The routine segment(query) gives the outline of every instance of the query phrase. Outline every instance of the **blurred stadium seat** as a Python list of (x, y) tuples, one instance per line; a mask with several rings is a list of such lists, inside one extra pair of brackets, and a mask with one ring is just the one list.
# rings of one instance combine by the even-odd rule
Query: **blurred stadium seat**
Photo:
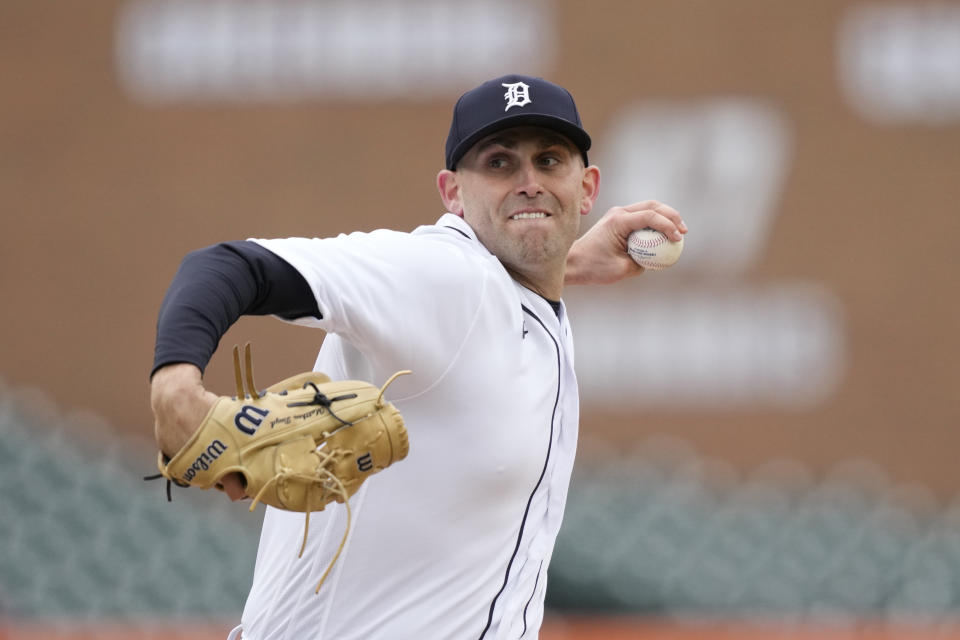
[[(584, 451), (576, 468), (564, 522), (550, 570), (548, 605), (552, 615), (637, 615), (670, 620), (769, 619), (811, 624), (859, 620), (952, 626), (960, 606), (960, 500), (943, 505), (922, 488), (896, 486), (870, 461), (849, 460), (821, 478), (794, 461), (772, 461), (748, 475), (699, 455), (681, 440), (662, 437), (647, 440), (632, 451)], [(111, 623), (147, 626), (166, 619), (228, 624), (239, 616), (252, 575), (260, 518), (206, 493), (175, 490), (172, 504), (165, 501), (163, 482), (144, 483), (141, 476), (152, 471), (154, 448), (149, 439), (117, 436), (94, 415), (63, 415), (39, 392), (0, 393), (0, 534), (0, 621), (58, 623), (64, 628)]]
[(955, 503), (943, 506), (924, 488), (895, 486), (878, 466), (862, 459), (843, 462), (821, 478), (793, 461), (773, 461), (744, 478), (725, 464), (699, 456), (681, 441), (662, 437), (644, 443), (632, 452), (583, 453), (575, 470), (568, 507), (550, 570), (548, 604), (553, 610), (626, 614), (647, 613), (670, 618), (779, 619), (813, 623), (829, 620), (879, 620), (935, 625), (952, 624), (960, 609), (960, 507)]
[(0, 561), (0, 620), (59, 620), (66, 626), (110, 620), (132, 622), (172, 619), (217, 621), (238, 619), (251, 578), (261, 517), (209, 494), (174, 489), (173, 502), (166, 503), (163, 481), (144, 483), (142, 476), (153, 473), (155, 450), (148, 438), (118, 437), (92, 415), (60, 415), (56, 407), (39, 392), (0, 393), (0, 514), (0, 538), (4, 543)]

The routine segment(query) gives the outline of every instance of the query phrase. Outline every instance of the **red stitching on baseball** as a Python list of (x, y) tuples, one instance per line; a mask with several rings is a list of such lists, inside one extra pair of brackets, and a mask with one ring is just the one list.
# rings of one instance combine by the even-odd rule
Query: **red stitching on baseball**
[(631, 246), (634, 246), (643, 248), (647, 248), (659, 246), (666, 242), (666, 238), (663, 234), (654, 235), (654, 238), (650, 240), (639, 240), (635, 237), (631, 242)]

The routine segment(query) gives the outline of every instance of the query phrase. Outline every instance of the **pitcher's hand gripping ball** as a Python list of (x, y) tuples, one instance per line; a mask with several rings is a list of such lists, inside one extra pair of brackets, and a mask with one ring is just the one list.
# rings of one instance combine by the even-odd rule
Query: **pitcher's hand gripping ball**
[(661, 232), (648, 227), (633, 231), (628, 237), (627, 246), (628, 252), (635, 262), (646, 269), (655, 270), (661, 270), (673, 265), (678, 260), (683, 249), (683, 238), (676, 242), (671, 241)]
[(162, 476), (181, 486), (223, 489), (219, 479), (232, 472), (240, 473), (245, 480), (247, 494), (255, 499), (251, 509), (260, 501), (283, 510), (301, 512), (319, 511), (332, 501), (343, 502), (355, 493), (367, 478), (406, 456), (408, 452), (408, 437), (401, 414), (392, 404), (383, 400), (384, 389), (398, 376), (409, 371), (398, 372), (380, 389), (361, 381), (331, 381), (325, 374), (308, 372), (286, 379), (258, 393), (254, 384), (249, 343), (246, 347), (246, 371), (249, 394), (244, 392), (238, 348), (233, 348), (238, 397), (220, 397), (187, 443), (168, 461), (160, 453), (158, 463)]

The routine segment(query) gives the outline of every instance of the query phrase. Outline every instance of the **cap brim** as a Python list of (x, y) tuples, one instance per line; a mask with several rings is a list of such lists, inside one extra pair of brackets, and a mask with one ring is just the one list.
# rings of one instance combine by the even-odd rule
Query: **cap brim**
[(590, 137), (582, 128), (567, 120), (550, 114), (524, 113), (520, 114), (508, 115), (481, 128), (462, 140), (454, 149), (451, 155), (447, 160), (447, 169), (454, 170), (461, 158), (478, 142), (485, 137), (500, 130), (522, 126), (539, 126), (550, 129), (562, 134), (573, 142), (583, 157), (585, 164), (588, 164), (587, 154), (592, 142)]

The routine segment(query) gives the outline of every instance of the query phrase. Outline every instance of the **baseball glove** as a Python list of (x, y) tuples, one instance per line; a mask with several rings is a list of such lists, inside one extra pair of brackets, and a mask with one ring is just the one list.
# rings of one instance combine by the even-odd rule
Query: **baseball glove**
[(157, 459), (161, 475), (177, 485), (224, 489), (218, 481), (232, 471), (244, 476), (247, 495), (252, 497), (251, 512), (260, 501), (283, 510), (306, 513), (303, 554), (311, 511), (321, 511), (332, 501), (347, 503), (349, 532), (349, 499), (369, 476), (406, 457), (408, 450), (408, 438), (402, 417), (393, 404), (383, 401), (384, 390), (396, 377), (410, 371), (397, 372), (380, 389), (361, 381), (332, 381), (322, 373), (308, 372), (294, 376), (258, 392), (254, 383), (249, 343), (244, 351), (248, 392), (244, 390), (238, 347), (233, 347), (237, 394), (234, 398), (223, 396), (218, 399), (188, 442), (169, 461), (161, 451)]

